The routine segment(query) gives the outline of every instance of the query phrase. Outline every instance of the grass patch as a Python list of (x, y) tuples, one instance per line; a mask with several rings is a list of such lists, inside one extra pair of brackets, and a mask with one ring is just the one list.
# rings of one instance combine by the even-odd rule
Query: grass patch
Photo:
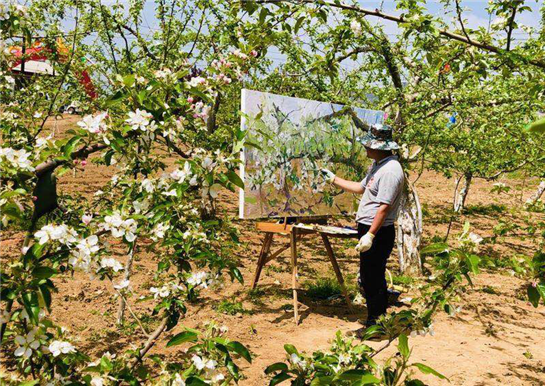
[(306, 290), (306, 294), (311, 298), (321, 300), (327, 299), (342, 294), (341, 288), (339, 282), (333, 277), (328, 276), (324, 277), (320, 277), (313, 281), (306, 281), (303, 286)]
[(393, 284), (396, 285), (403, 285), (407, 286), (412, 285), (415, 281), (416, 280), (412, 277), (404, 275), (393, 275), (392, 278)]
[(263, 305), (263, 302), (261, 298), (265, 295), (265, 291), (264, 290), (259, 288), (254, 288), (256, 289), (251, 289), (247, 291), (247, 294), (248, 300), (255, 304)]
[(248, 310), (246, 310), (241, 302), (232, 302), (227, 300), (223, 300), (217, 305), (213, 308), (219, 313), (225, 314), (228, 315), (245, 314), (249, 314), (252, 313)]
[(495, 215), (503, 213), (507, 210), (506, 206), (502, 204), (492, 204), (488, 205), (468, 205), (463, 211), (464, 214), (469, 215)]

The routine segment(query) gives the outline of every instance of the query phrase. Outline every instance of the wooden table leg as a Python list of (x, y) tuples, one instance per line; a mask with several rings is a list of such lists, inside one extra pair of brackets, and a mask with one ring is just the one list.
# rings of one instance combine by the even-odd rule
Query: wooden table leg
[(298, 284), (297, 277), (297, 249), (296, 245), (297, 237), (297, 230), (294, 226), (290, 235), (291, 250), (292, 264), (292, 282), (293, 298), (294, 316), (296, 325), (299, 323), (298, 304), (297, 288)]
[(341, 287), (341, 291), (342, 291), (347, 303), (349, 310), (353, 313), (353, 307), (349, 296), (345, 286), (343, 277), (334, 254), (329, 240), (326, 234), (320, 233), (328, 254), (330, 260), (332, 265), (338, 281)]
[(266, 263), (268, 254), (270, 250), (271, 244), (272, 246), (273, 233), (266, 233), (262, 248), (258, 259), (257, 266), (255, 274), (252, 285), (252, 289), (255, 289), (259, 280), (261, 272), (263, 267)]

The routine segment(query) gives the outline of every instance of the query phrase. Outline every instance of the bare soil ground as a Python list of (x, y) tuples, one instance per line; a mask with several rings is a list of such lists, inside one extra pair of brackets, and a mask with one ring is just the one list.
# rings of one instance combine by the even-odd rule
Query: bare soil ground
[[(205, 321), (214, 320), (229, 327), (228, 336), (245, 344), (255, 355), (252, 365), (244, 365), (246, 378), (241, 385), (264, 385), (269, 382), (262, 370), (268, 365), (285, 358), (283, 346), (287, 342), (308, 353), (318, 349), (327, 349), (337, 330), (345, 332), (359, 328), (358, 318), (366, 318), (365, 306), (357, 306), (357, 314), (350, 314), (341, 299), (317, 300), (300, 290), (301, 325), (295, 326), (291, 309), (291, 273), (287, 251), (264, 269), (258, 291), (249, 291), (263, 236), (256, 232), (253, 222), (237, 220), (237, 197), (233, 194), (222, 194), (222, 206), (228, 213), (241, 233), (241, 245), (231, 252), (239, 261), (246, 285), (226, 281), (222, 288), (204, 291), (198, 303), (190, 304), (184, 320), (152, 349), (152, 353), (175, 356), (181, 352), (179, 347), (165, 349), (166, 341), (184, 326), (191, 327), (201, 326)], [(484, 271), (475, 278), (475, 286), (468, 291), (461, 302), (462, 311), (453, 318), (441, 313), (434, 323), (435, 335), (410, 339), (413, 348), (412, 361), (425, 363), (447, 376), (453, 385), (545, 385), (545, 307), (533, 308), (525, 299), (522, 287), (525, 282), (512, 276), (505, 270)], [(76, 273), (55, 278), (59, 291), (54, 297), (52, 318), (71, 332), (78, 347), (92, 356), (98, 356), (107, 351), (114, 353), (139, 344), (146, 338), (135, 324), (129, 322), (120, 330), (115, 324), (117, 305), (110, 283), (91, 279), (85, 274)], [(502, 179), (512, 190), (499, 195), (491, 193), (492, 183), (478, 180), (472, 185), (468, 199), (469, 213), (454, 221), (451, 235), (456, 235), (466, 221), (470, 221), (473, 230), (483, 236), (490, 236), (500, 217), (510, 221), (518, 221), (518, 212), (538, 182), (517, 176)], [(450, 217), (444, 214), (451, 204), (454, 182), (432, 172), (424, 172), (416, 185), (425, 208), (425, 239), (445, 235)], [(90, 197), (112, 174), (112, 170), (90, 164), (75, 174), (68, 173), (61, 177), (58, 191)], [(153, 286), (156, 261), (153, 253), (140, 250), (135, 262), (131, 282), (135, 295), (131, 300), (133, 310), (139, 315), (149, 315), (152, 302), (134, 303), (137, 298)], [(300, 245), (299, 283), (312, 282), (318, 277), (333, 273), (322, 245), (316, 240), (307, 240)], [(531, 241), (509, 236), (482, 248), (497, 260), (519, 255), (532, 255), (535, 247)], [(345, 277), (353, 286), (358, 266), (358, 259), (350, 241), (334, 240), (333, 246)], [(0, 254), (3, 263), (17, 255), (22, 243), (23, 232), (2, 231), (0, 245)], [(228, 316), (216, 310), (222, 300), (241, 303), (244, 311)], [(56, 127), (61, 131), (74, 124), (79, 117), (68, 117)], [(432, 377), (418, 376), (432, 385), (447, 384)], [(393, 274), (397, 274), (396, 253), (390, 259), (389, 267)], [(156, 325), (156, 321), (144, 319), (144, 326), (150, 331)], [(379, 354), (378, 362), (392, 353), (392, 348)], [(121, 248), (115, 248), (121, 261), (126, 259)], [(493, 204), (505, 205), (505, 209), (491, 210)], [(275, 245), (288, 241), (277, 237)], [(343, 219), (342, 223), (349, 224), (353, 219)], [(371, 341), (372, 346), (382, 345)], [(543, 219), (544, 215), (532, 214)]]

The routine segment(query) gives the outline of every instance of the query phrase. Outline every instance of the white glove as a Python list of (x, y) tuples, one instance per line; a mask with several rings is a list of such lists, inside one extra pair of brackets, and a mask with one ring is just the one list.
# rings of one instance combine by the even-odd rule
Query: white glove
[(334, 173), (327, 169), (324, 168), (320, 169), (322, 173), (323, 173), (325, 178), (327, 182), (331, 183), (335, 180), (336, 176)]
[(368, 232), (360, 238), (359, 242), (355, 248), (357, 252), (363, 252), (367, 251), (371, 248), (375, 235), (369, 232)]

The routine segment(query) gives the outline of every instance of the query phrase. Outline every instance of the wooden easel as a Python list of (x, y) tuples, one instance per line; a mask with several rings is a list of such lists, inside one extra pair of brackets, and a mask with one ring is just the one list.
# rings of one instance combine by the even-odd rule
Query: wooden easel
[[(291, 249), (292, 282), (294, 317), (296, 325), (299, 323), (298, 302), (297, 290), (298, 288), (298, 282), (297, 277), (298, 273), (297, 262), (298, 258), (297, 249), (297, 241), (300, 241), (305, 235), (314, 234), (320, 234), (336, 276), (350, 311), (353, 312), (353, 307), (344, 283), (344, 280), (328, 237), (351, 238), (355, 238), (356, 236), (325, 232), (325, 231), (298, 228), (295, 224), (299, 222), (292, 219), (292, 224), (288, 224), (288, 218), (284, 218), (284, 223), (257, 222), (257, 230), (265, 233), (265, 237), (257, 263), (256, 271), (252, 285), (252, 289), (255, 289), (259, 280), (263, 267), (269, 262), (276, 258), (287, 249)], [(269, 254), (272, 244), (274, 234), (284, 235), (290, 237), (290, 241), (271, 254)], [(323, 224), (326, 219), (321, 219)]]

